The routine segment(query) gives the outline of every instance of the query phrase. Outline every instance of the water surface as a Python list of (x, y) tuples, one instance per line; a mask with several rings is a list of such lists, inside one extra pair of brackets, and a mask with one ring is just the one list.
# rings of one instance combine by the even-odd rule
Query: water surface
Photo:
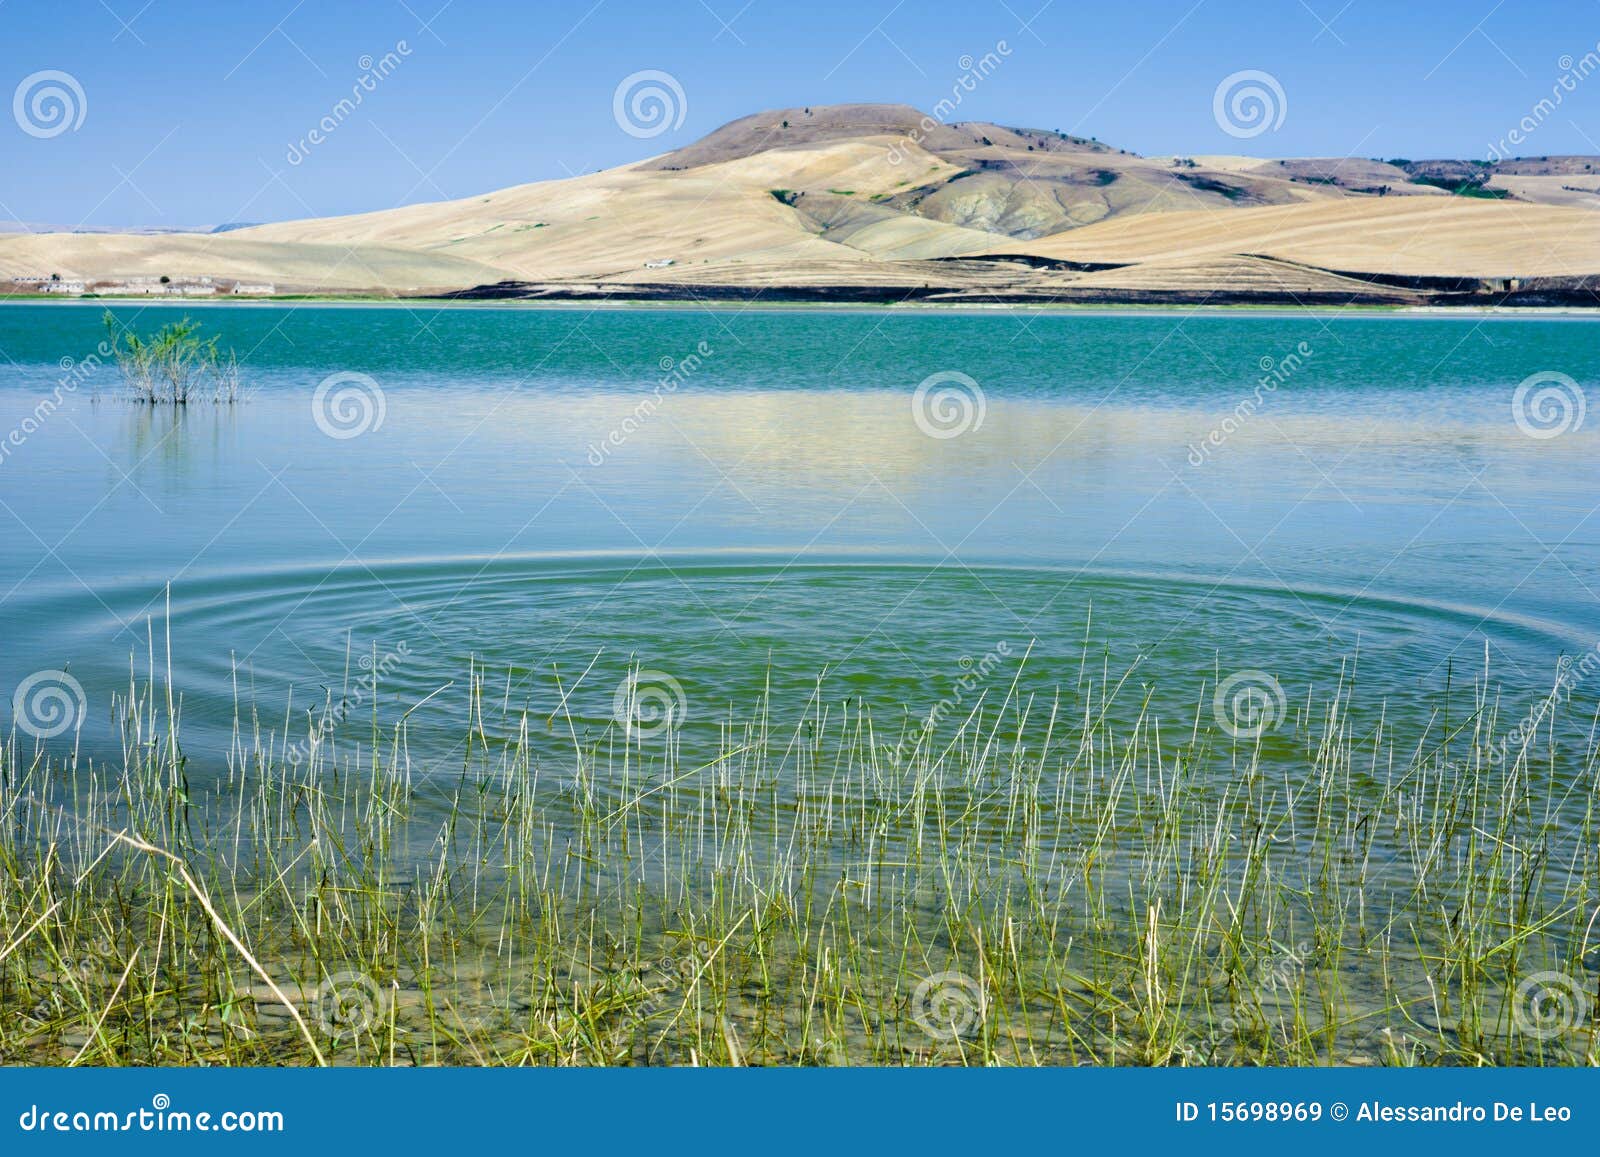
[[(93, 368), (101, 311), (89, 306), (13, 306), (0, 310), (0, 428), (13, 431), (0, 470), (0, 594), (9, 612), (0, 683), (12, 689), (38, 670), (67, 670), (85, 690), (84, 744), (111, 751), (113, 696), (171, 651), (188, 753), (202, 770), (226, 752), (240, 701), (278, 718), (341, 697), (376, 667), (360, 709), (392, 718), (410, 709), (417, 750), (448, 765), (462, 739), (471, 669), (482, 668), (498, 721), (561, 709), (598, 728), (614, 717), (618, 684), (637, 666), (664, 678), (689, 736), (749, 707), (764, 691), (799, 707), (810, 694), (863, 698), (886, 719), (921, 721), (941, 703), (1077, 690), (1085, 654), (1100, 655), (1111, 678), (1128, 671), (1172, 725), (1189, 727), (1217, 684), (1240, 672), (1271, 676), (1285, 717), (1354, 679), (1364, 708), (1423, 727), (1446, 687), (1489, 671), (1514, 716), (1548, 690), (1560, 662), (1600, 640), (1600, 456), (1593, 422), (1540, 438), (1515, 421), (1513, 395), (1528, 376), (1555, 370), (1582, 387), (1600, 380), (1594, 324), (1562, 318), (874, 313), (203, 306), (190, 311), (238, 351), (248, 400), (236, 406), (141, 407), (124, 402), (114, 366)], [(317, 405), (317, 385), (333, 374), (364, 374), (367, 407)], [(919, 382), (954, 371), (972, 380), (937, 410), (915, 399)], [(182, 314), (175, 306), (117, 306), (120, 317), (145, 329)]]

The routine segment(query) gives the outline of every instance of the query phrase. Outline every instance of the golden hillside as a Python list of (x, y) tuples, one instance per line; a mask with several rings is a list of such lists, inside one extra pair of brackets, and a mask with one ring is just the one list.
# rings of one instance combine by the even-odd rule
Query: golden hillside
[(1505, 173), (1447, 162), (1272, 160), (1231, 156), (1146, 158), (1063, 134), (982, 124), (937, 125), (903, 105), (776, 110), (737, 121), (685, 149), (596, 174), (519, 186), (474, 197), (342, 217), (285, 222), (217, 234), (0, 234), (0, 279), (54, 275), (87, 291), (115, 296), (132, 278), (209, 279), (224, 293), (236, 282), (253, 291), (556, 297), (743, 297), (857, 300), (1336, 300), (1518, 299), (1587, 305), (1600, 264), (1599, 181), (1582, 167), (1546, 172), (1531, 162), (1507, 162)]

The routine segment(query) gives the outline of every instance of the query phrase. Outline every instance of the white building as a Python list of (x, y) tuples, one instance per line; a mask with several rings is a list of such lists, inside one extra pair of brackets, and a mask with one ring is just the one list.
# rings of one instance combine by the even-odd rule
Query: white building
[(275, 285), (268, 283), (245, 283), (241, 282), (234, 285), (231, 292), (235, 295), (252, 296), (272, 296), (276, 293)]
[(104, 291), (108, 293), (135, 295), (161, 295), (168, 292), (169, 287), (161, 283), (159, 279), (154, 277), (133, 277), (122, 283), (112, 283), (105, 286)]

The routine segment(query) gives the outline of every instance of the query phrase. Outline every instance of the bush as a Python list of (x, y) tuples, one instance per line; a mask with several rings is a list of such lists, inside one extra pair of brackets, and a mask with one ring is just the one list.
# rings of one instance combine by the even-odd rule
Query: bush
[(183, 405), (200, 398), (230, 404), (238, 399), (238, 371), (236, 358), (232, 350), (223, 355), (219, 349), (219, 337), (199, 337), (200, 324), (187, 318), (167, 324), (145, 338), (119, 323), (109, 310), (102, 317), (109, 336), (109, 346), (136, 402)]

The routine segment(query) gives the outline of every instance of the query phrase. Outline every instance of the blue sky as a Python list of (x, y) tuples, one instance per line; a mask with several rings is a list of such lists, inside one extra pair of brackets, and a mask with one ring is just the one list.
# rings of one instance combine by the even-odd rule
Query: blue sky
[[(1449, 0), (1401, 4), (1378, 0), (1120, 0), (1088, 4), (1057, 0), (782, 2), (778, 0), (555, 0), (538, 4), (475, 0), (264, 0), (251, 4), (150, 0), (0, 0), (0, 95), (15, 98), (0, 119), (0, 217), (38, 223), (187, 226), (352, 212), (453, 197), (605, 167), (682, 145), (735, 117), (765, 108), (850, 101), (898, 101), (931, 108), (962, 76), (962, 60), (1007, 47), (1002, 64), (964, 96), (960, 117), (1075, 132), (1146, 154), (1228, 152), (1278, 156), (1483, 156), (1600, 43), (1600, 0)], [(1517, 153), (1600, 153), (1600, 71), (1574, 83)], [(1245, 69), (1269, 72), (1284, 92), (1282, 124), (1246, 141), (1225, 134), (1213, 114), (1213, 96), (1222, 78)], [(628, 135), (612, 114), (618, 82), (641, 69), (670, 73), (683, 92), (683, 124), (647, 140)], [(68, 74), (81, 93), (82, 122), (51, 136), (30, 135), (16, 115), (17, 87), (44, 70)], [(399, 63), (296, 164), (287, 156), (387, 52)]]

